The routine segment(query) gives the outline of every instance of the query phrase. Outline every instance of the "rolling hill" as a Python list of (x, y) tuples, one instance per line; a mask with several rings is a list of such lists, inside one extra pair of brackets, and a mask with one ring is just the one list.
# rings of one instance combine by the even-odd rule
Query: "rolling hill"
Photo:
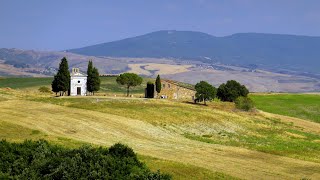
[[(108, 96), (66, 97), (53, 97), (53, 94), (39, 93), (35, 84), (26, 84), (21, 88), (15, 88), (19, 83), (15, 78), (9, 88), (0, 88), (0, 139), (20, 142), (26, 139), (43, 139), (70, 147), (88, 143), (100, 146), (110, 146), (118, 142), (126, 144), (132, 148), (147, 161), (147, 165), (166, 173), (172, 174), (175, 179), (232, 179), (232, 177), (244, 179), (320, 179), (320, 159), (319, 155), (320, 145), (320, 124), (309, 119), (302, 119), (258, 111), (250, 112), (235, 111), (233, 103), (213, 101), (206, 106), (183, 102), (160, 99), (129, 98)], [(302, 110), (310, 104), (296, 99), (294, 110)], [(109, 90), (111, 94), (118, 91)], [(113, 85), (117, 83), (112, 79)], [(44, 81), (38, 83), (44, 85)], [(217, 178), (216, 175), (224, 177)], [(46, 86), (51, 86), (48, 82)]]
[(101, 74), (119, 74), (125, 72), (132, 72), (143, 76), (154, 77), (159, 74), (164, 78), (195, 84), (203, 79), (216, 86), (231, 79), (237, 80), (248, 87), (252, 92), (316, 92), (320, 90), (320, 74), (319, 70), (320, 64), (320, 51), (316, 51), (320, 48), (320, 37), (269, 34), (245, 33), (222, 37), (216, 37), (201, 32), (181, 31), (159, 31), (144, 35), (126, 39), (62, 52), (13, 49), (0, 48), (0, 76), (25, 76), (29, 77), (40, 76), (53, 76), (62, 57), (67, 57), (70, 67), (76, 67), (86, 71), (88, 60), (92, 59)]
[(189, 60), (200, 60), (208, 63), (219, 62), (225, 64), (241, 65), (244, 66), (275, 69), (275, 68), (293, 70), (303, 72), (308, 72), (319, 73), (319, 69), (315, 68), (320, 66), (320, 37), (272, 34), (252, 33), (241, 33), (223, 37), (216, 37), (205, 33), (188, 31), (170, 31), (159, 31), (131, 38), (75, 49), (66, 50), (69, 52), (86, 55), (95, 56), (128, 57), (142, 57), (165, 58), (169, 58)]

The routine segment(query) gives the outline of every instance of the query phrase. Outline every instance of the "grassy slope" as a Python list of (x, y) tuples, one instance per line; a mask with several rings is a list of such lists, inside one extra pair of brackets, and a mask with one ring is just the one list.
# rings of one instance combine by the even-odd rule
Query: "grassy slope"
[(44, 86), (50, 86), (51, 82), (52, 82), (52, 78), (0, 78), (0, 88), (2, 88), (9, 87), (13, 89), (24, 88), (28, 88)]
[[(306, 132), (290, 123), (285, 123), (273, 118), (266, 118), (259, 114), (235, 113), (231, 104), (219, 103), (213, 103), (207, 107), (177, 102), (167, 101), (119, 98), (96, 97), (76, 98), (53, 98), (47, 95), (37, 95), (31, 94), (27, 97), (22, 91), (4, 90), (1, 92), (5, 98), (0, 105), (0, 118), (2, 122), (10, 123), (45, 133), (50, 137), (59, 137), (108, 146), (119, 141), (130, 145), (140, 154), (151, 156), (157, 159), (165, 159), (164, 164), (158, 166), (156, 161), (145, 161), (158, 167), (167, 167), (180, 178), (184, 170), (182, 163), (192, 164), (194, 166), (183, 165), (189, 167), (190, 174), (195, 174), (193, 168), (206, 168), (210, 170), (203, 174), (217, 171), (240, 177), (256, 178), (261, 177), (278, 177), (287, 178), (292, 177), (301, 178), (306, 176), (315, 178), (320, 176), (318, 169), (320, 168), (318, 153), (319, 149), (319, 134)], [(180, 168), (179, 173), (173, 170), (176, 162)], [(211, 173), (216, 176), (220, 173)], [(257, 151), (268, 152), (263, 153)], [(292, 157), (287, 158), (282, 156)]]
[[(238, 179), (231, 176), (229, 176), (223, 173), (215, 172), (210, 171), (206, 169), (191, 165), (187, 165), (182, 163), (156, 158), (150, 156), (138, 155), (139, 159), (147, 164), (148, 167), (154, 171), (159, 170), (159, 169), (163, 172), (169, 173), (169, 174), (173, 175), (174, 179), (234, 179)], [(21, 142), (26, 139), (30, 139), (34, 140), (45, 139), (55, 144), (66, 146), (72, 148), (76, 148), (80, 146), (88, 143), (73, 140), (68, 138), (51, 136), (40, 131), (27, 128), (22, 126), (7, 122), (0, 121), (0, 139), (5, 139), (12, 142)]]
[(252, 95), (250, 96), (255, 102), (257, 108), (267, 112), (284, 115), (309, 120), (320, 123), (320, 95), (304, 94), (271, 94), (269, 95)]
[(320, 145), (314, 140), (320, 140), (320, 135), (315, 133), (308, 132), (304, 132), (299, 128), (294, 127), (293, 124), (281, 122), (279, 119), (271, 118), (263, 118), (254, 114), (248, 117), (246, 113), (239, 114), (218, 110), (216, 106), (224, 104), (216, 102), (208, 107), (198, 106), (177, 102), (153, 100), (129, 99), (101, 98), (97, 101), (89, 98), (35, 98), (34, 101), (50, 103), (79, 109), (83, 109), (121, 116), (127, 118), (138, 119), (183, 135), (187, 138), (204, 142), (238, 147), (242, 147), (263, 152), (297, 158), (320, 162), (320, 157), (317, 155), (320, 150)]
[[(320, 174), (316, 172), (320, 169), (320, 164), (272, 155), (248, 150), (241, 148), (236, 148), (205, 143), (197, 141), (189, 140), (180, 135), (138, 120), (92, 111), (50, 104), (20, 100), (10, 100), (0, 105), (0, 119), (5, 122), (10, 122), (25, 127), (41, 131), (48, 135), (69, 138), (99, 145), (104, 145), (109, 146), (117, 142), (125, 143), (132, 147), (137, 152), (141, 154), (161, 159), (183, 163), (191, 164), (214, 171), (221, 171), (235, 176), (252, 178), (267, 177), (265, 178), (278, 177), (282, 178), (297, 177), (301, 178), (305, 176), (317, 178)], [(308, 169), (303, 169), (303, 167), (308, 167)], [(296, 168), (301, 169), (296, 172)]]
[[(301, 128), (301, 120), (285, 120), (281, 117), (265, 116), (260, 114), (235, 112), (231, 103), (212, 103), (207, 107), (168, 101), (100, 97), (72, 98), (51, 98), (47, 95), (32, 95), (28, 97), (23, 93), (19, 91), (2, 90), (0, 98), (0, 118), (1, 124), (8, 123), (13, 119), (12, 124), (20, 127), (32, 129), (29, 134), (52, 139), (50, 141), (65, 144), (74, 144), (74, 141), (88, 142), (96, 144), (109, 145), (114, 142), (123, 141), (136, 149), (141, 154), (145, 155), (140, 157), (153, 169), (160, 169), (165, 172), (173, 173), (175, 177), (188, 179), (185, 174), (192, 174), (194, 179), (203, 179), (203, 177), (216, 177), (229, 178), (226, 175), (211, 171), (219, 171), (241, 177), (294, 177), (298, 178), (307, 177), (318, 177), (320, 173), (317, 169), (320, 161), (318, 154), (320, 137), (319, 127), (309, 122), (302, 122), (308, 125)], [(112, 78), (101, 81), (109, 84), (110, 90), (115, 92), (119, 89)], [(17, 130), (23, 132), (20, 128), (11, 128), (11, 132), (6, 134), (12, 134)], [(81, 115), (86, 116), (78, 121), (73, 118)], [(288, 156), (294, 159), (288, 159), (274, 155)], [(299, 171), (292, 172), (291, 168), (295, 169), (300, 166)], [(25, 134), (16, 139), (29, 136)], [(192, 166), (180, 163), (182, 162), (194, 165)], [(318, 163), (310, 165), (309, 161)], [(223, 144), (221, 148), (215, 144)], [(0, 128), (3, 131), (10, 128)], [(261, 163), (268, 168), (261, 167)], [(255, 151), (266, 152), (261, 154)], [(244, 149), (254, 150), (248, 152)], [(152, 126), (146, 126), (149, 122)], [(86, 115), (91, 114), (94, 118)], [(312, 126), (316, 128), (308, 128)]]

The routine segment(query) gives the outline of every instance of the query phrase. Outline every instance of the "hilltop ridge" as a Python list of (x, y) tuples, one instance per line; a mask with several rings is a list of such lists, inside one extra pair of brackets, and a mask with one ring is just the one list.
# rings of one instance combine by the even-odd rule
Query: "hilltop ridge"
[(141, 57), (164, 58), (169, 58), (189, 60), (198, 60), (211, 63), (216, 62), (226, 64), (252, 66), (267, 68), (274, 68), (274, 67), (300, 71), (317, 72), (316, 66), (320, 67), (320, 51), (317, 50), (320, 48), (320, 37), (292, 35), (257, 33), (239, 33), (228, 36), (220, 37), (213, 36), (205, 33), (192, 31), (163, 30), (117, 41), (110, 42), (74, 49), (66, 50), (70, 52), (84, 55), (99, 56), (124, 57)]

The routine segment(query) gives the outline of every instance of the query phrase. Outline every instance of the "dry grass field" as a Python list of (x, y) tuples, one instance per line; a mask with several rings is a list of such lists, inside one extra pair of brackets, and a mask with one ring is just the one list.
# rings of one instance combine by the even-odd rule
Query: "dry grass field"
[(158, 74), (165, 75), (170, 74), (174, 74), (186, 72), (190, 72), (189, 68), (194, 67), (191, 65), (186, 65), (168, 64), (150, 63), (146, 63), (144, 64), (128, 64), (128, 66), (130, 69), (129, 73), (130, 72), (131, 72), (147, 76), (154, 76)]
[(245, 179), (299, 179), (303, 178), (320, 179), (320, 174), (320, 134), (315, 127), (316, 123), (299, 119), (258, 112), (240, 112), (235, 110), (231, 103), (212, 102), (208, 106), (196, 105), (183, 102), (160, 100), (152, 100), (137, 98), (118, 98), (105, 96), (97, 97), (63, 97), (57, 98), (49, 94), (39, 94), (35, 91), (30, 90), (26, 91), (3, 88), (0, 92), (0, 138), (5, 138), (14, 141), (20, 141), (27, 138), (35, 139), (44, 138), (56, 143), (71, 146), (77, 146), (83, 143), (90, 143), (96, 145), (109, 146), (117, 142), (121, 142), (127, 144), (135, 150), (151, 169), (156, 169), (173, 174), (174, 178), (179, 179), (230, 179), (235, 177)]

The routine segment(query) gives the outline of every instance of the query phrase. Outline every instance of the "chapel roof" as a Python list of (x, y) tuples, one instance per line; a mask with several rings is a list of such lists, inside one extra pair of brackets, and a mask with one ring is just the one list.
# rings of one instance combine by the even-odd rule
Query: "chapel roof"
[(72, 68), (72, 72), (71, 72), (70, 76), (75, 77), (87, 77), (87, 74), (86, 74), (82, 72), (80, 72), (79, 68)]

